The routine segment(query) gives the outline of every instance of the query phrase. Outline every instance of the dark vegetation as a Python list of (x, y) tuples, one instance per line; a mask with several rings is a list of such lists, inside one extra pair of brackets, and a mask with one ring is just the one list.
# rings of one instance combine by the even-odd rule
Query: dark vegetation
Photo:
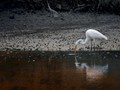
[(1, 0), (0, 5), (0, 11), (16, 8), (21, 8), (26, 11), (28, 12), (33, 11), (39, 10), (43, 11), (44, 10), (48, 10), (48, 6), (47, 2), (48, 2), (52, 9), (56, 10), (57, 11), (66, 11), (81, 12), (97, 12), (102, 13), (107, 12), (111, 13), (120, 14), (119, 11), (120, 13), (120, 0)]

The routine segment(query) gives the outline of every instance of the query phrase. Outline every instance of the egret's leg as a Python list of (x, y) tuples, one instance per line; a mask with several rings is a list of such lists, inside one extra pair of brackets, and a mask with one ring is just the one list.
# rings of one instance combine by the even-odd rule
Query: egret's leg
[(95, 39), (94, 41), (94, 52), (95, 50)]
[(91, 52), (92, 50), (92, 39), (91, 41)]

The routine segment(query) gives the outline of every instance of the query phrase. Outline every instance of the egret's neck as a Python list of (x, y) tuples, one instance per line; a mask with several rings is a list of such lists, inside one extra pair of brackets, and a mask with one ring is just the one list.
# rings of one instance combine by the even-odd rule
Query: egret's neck
[(82, 41), (82, 44), (86, 44), (89, 40), (87, 37), (84, 41), (83, 43)]
[(81, 39), (77, 40), (75, 43), (75, 45), (78, 45), (78, 43), (82, 44), (86, 44), (88, 41), (87, 37), (85, 40)]

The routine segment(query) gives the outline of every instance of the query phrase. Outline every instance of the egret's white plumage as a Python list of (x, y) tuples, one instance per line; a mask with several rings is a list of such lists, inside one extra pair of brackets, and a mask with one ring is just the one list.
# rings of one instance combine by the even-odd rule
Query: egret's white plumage
[(85, 34), (86, 35), (86, 39), (85, 40), (81, 39), (78, 39), (75, 43), (75, 49), (74, 50), (76, 54), (77, 45), (80, 43), (81, 44), (86, 44), (87, 42), (92, 40), (95, 41), (95, 39), (101, 39), (108, 40), (108, 38), (104, 35), (98, 31), (93, 29), (88, 29)]

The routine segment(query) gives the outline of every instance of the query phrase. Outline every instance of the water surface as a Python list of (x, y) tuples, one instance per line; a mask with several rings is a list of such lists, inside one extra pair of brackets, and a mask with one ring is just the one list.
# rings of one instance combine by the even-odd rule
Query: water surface
[(41, 52), (37, 51), (31, 52), (33, 51), (26, 52), (11, 51), (7, 52), (0, 52), (0, 90), (119, 90), (120, 86), (120, 52), (118, 51), (110, 51), (90, 52), (85, 51), (83, 52), (78, 52), (76, 56), (72, 53), (74, 52)]

